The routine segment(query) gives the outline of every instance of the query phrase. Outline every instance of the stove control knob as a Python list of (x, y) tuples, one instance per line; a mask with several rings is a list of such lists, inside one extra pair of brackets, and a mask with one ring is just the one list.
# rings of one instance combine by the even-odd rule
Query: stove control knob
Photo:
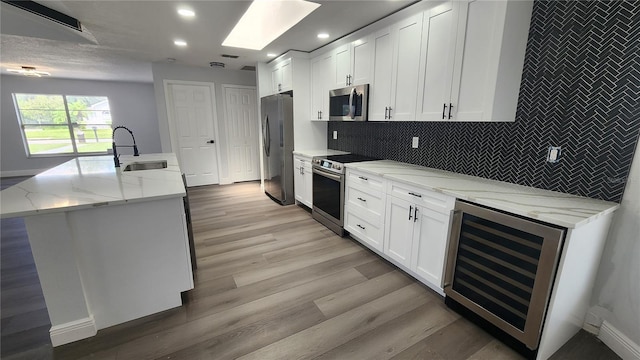
[(335, 164), (334, 163), (333, 168), (337, 170), (341, 170), (342, 166), (341, 168), (341, 165), (337, 164)]

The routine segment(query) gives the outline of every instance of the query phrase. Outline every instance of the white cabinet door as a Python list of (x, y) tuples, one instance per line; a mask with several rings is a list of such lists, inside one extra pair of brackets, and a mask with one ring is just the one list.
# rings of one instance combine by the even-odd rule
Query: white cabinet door
[(390, 28), (385, 28), (375, 33), (372, 40), (373, 50), (373, 61), (372, 82), (370, 87), (369, 102), (369, 120), (378, 121), (386, 121), (387, 114), (387, 110), (391, 103), (392, 78), (394, 41), (394, 35)]
[(298, 157), (294, 157), (294, 187), (295, 199), (296, 201), (304, 203), (305, 185), (305, 179), (303, 173), (303, 166), (302, 162)]
[(346, 44), (334, 50), (335, 64), (335, 76), (330, 88), (328, 90), (345, 87), (350, 85), (351, 75), (351, 49), (350, 44)]
[(444, 266), (449, 230), (449, 224), (450, 216), (421, 206), (422, 207), (418, 207), (416, 227), (414, 231), (411, 270), (424, 280), (437, 286), (442, 288)]
[(368, 36), (357, 40), (352, 43), (351, 54), (351, 85), (356, 85), (367, 84), (371, 82), (371, 76), (373, 58), (372, 60), (372, 49), (373, 47), (370, 36)]
[(275, 64), (271, 69), (271, 77), (272, 81), (271, 92), (273, 94), (279, 93), (280, 91), (282, 80), (282, 72), (280, 67)]
[(418, 94), (417, 103), (416, 120), (427, 121), (448, 120), (450, 103), (454, 60), (456, 47), (455, 46), (456, 33), (458, 22), (459, 2), (449, 2), (438, 6), (426, 12), (424, 17), (421, 55)]
[(329, 84), (331, 79), (336, 78), (333, 74), (335, 70), (335, 66), (333, 66), (333, 61), (334, 59), (331, 53), (327, 53), (314, 58), (311, 62), (311, 103), (310, 120), (328, 120), (329, 116)]
[(456, 2), (460, 7), (451, 95), (451, 102), (454, 106), (452, 110), (452, 119), (459, 121), (514, 121), (518, 98), (532, 8), (532, 1), (495, 1), (467, 0)]
[(277, 63), (273, 65), (271, 69), (272, 79), (272, 93), (278, 93), (291, 90), (292, 86), (291, 60), (292, 59), (288, 58)]
[(414, 221), (413, 219), (415, 207), (410, 202), (387, 195), (387, 211), (385, 235), (384, 248), (384, 253), (394, 260), (408, 268), (410, 267), (413, 237), (414, 227)]
[(292, 64), (291, 59), (287, 59), (280, 64), (281, 82), (281, 91), (287, 91), (292, 90)]
[(394, 66), (393, 64), (394, 75), (392, 78), (392, 98), (391, 109), (389, 112), (389, 120), (404, 121), (411, 121), (415, 120), (416, 103), (416, 95), (418, 87), (418, 78), (420, 58), (420, 51), (422, 32), (422, 25), (423, 14), (421, 13), (394, 25), (394, 30), (397, 34), (394, 49)]
[(304, 181), (304, 189), (302, 201), (304, 204), (310, 208), (312, 208), (313, 200), (313, 188), (312, 184), (313, 180), (312, 171), (312, 166), (310, 161), (304, 160), (301, 167)]

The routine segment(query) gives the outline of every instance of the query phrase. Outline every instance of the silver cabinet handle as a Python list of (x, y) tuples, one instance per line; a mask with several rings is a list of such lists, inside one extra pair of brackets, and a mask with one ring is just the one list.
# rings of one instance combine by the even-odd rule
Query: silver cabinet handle
[(367, 202), (365, 201), (367, 200), (360, 197), (357, 198), (357, 199), (363, 202)]
[(418, 209), (416, 206), (414, 209), (414, 224), (417, 220), (418, 218)]
[(453, 107), (452, 103), (449, 104), (448, 119), (451, 119), (452, 118), (451, 111)]
[(421, 194), (417, 194), (413, 192), (409, 192), (408, 194), (413, 196), (421, 198), (422, 196)]
[(359, 224), (357, 224), (358, 227), (364, 230), (367, 229), (365, 227)]
[(360, 179), (364, 181), (368, 181), (368, 178), (361, 176), (359, 176), (359, 180)]
[(388, 119), (387, 113), (388, 109), (388, 107), (385, 107), (385, 114), (384, 118), (387, 119)]
[(392, 108), (390, 107), (388, 107), (389, 112), (388, 119), (391, 119), (392, 115), (391, 117), (391, 112)]
[(408, 220), (412, 220), (412, 214), (413, 208), (414, 207), (410, 206), (409, 211), (409, 215)]
[(322, 119), (322, 111), (319, 111), (319, 119)]
[(209, 144), (214, 144), (215, 142), (215, 140), (210, 140), (206, 142)]
[(447, 107), (446, 103), (443, 104), (442, 119), (445, 119), (445, 112)]

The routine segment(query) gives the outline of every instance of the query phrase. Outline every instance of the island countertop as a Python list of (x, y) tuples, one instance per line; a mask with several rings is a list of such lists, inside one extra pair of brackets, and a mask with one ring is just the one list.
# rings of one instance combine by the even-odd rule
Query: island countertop
[(388, 160), (360, 162), (346, 164), (346, 167), (375, 174), (387, 179), (425, 188), (461, 199), (530, 218), (569, 228), (576, 228), (614, 211), (618, 208), (620, 204), (600, 200), (493, 180)]
[[(182, 197), (186, 194), (176, 156), (171, 153), (160, 153), (156, 154), (142, 154), (137, 157), (129, 155), (121, 155), (121, 168), (114, 167), (113, 155), (79, 157), (48, 170), (0, 192), (0, 217), (4, 218), (28, 216), (88, 208), (176, 197)], [(163, 169), (122, 172), (129, 163), (166, 160), (168, 167)]]

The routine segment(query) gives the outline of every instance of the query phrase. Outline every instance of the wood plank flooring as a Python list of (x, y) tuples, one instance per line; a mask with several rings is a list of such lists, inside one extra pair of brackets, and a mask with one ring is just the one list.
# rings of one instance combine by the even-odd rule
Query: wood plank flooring
[[(2, 219), (1, 268), (1, 359), (357, 359), (521, 359), (518, 355), (479, 328), (446, 307), (442, 298), (350, 238), (340, 238), (312, 219), (308, 211), (298, 206), (280, 207), (260, 192), (258, 182), (223, 186), (208, 186), (189, 189), (198, 262), (194, 289), (185, 295), (185, 304), (181, 307), (99, 331), (95, 337), (52, 349), (49, 339), (49, 320), (22, 219)], [(554, 359), (584, 359), (585, 354), (600, 359), (617, 359), (613, 353), (589, 334), (581, 333), (555, 355)], [(20, 179), (2, 179), (3, 188)]]

